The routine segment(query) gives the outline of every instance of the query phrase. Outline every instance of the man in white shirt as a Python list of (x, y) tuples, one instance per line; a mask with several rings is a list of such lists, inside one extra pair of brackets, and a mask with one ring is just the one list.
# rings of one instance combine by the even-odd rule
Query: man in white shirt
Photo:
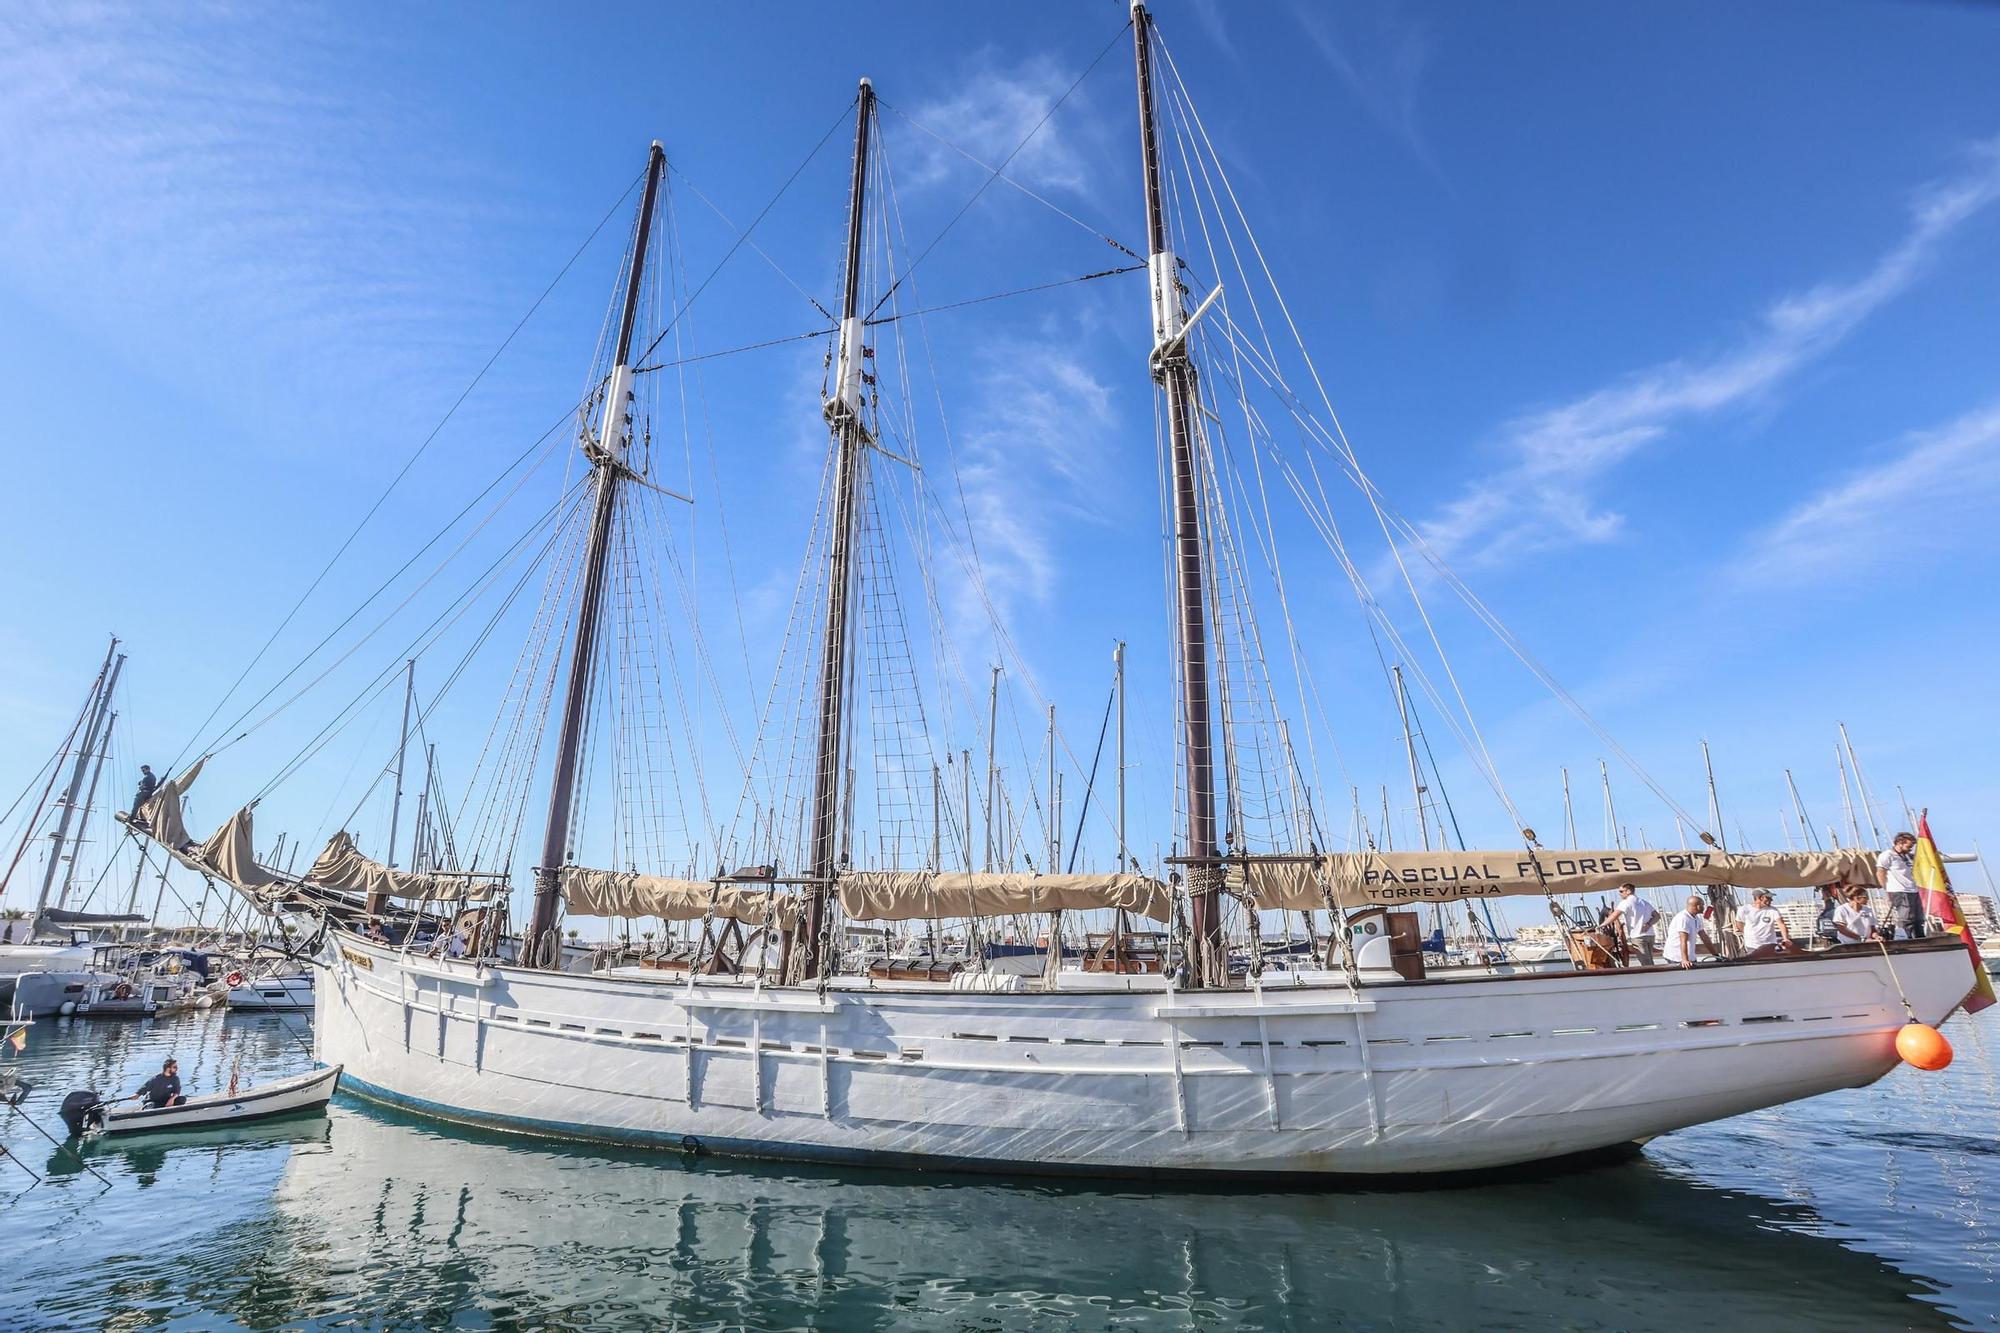
[(1674, 916), (1668, 926), (1664, 944), (1664, 954), (1666, 961), (1686, 969), (1694, 968), (1699, 948), (1707, 947), (1712, 956), (1718, 953), (1708, 939), (1705, 930), (1705, 902), (1700, 896), (1692, 895), (1686, 900), (1686, 906)]
[(1878, 931), (1878, 924), (1869, 903), (1868, 892), (1865, 887), (1853, 886), (1847, 890), (1848, 902), (1836, 911), (1834, 922), (1840, 945), (1865, 944), (1875, 941)]
[(1925, 915), (1920, 892), (1914, 878), (1913, 854), (1917, 839), (1910, 832), (1900, 832), (1893, 838), (1891, 847), (1880, 855), (1877, 865), (1879, 877), (1888, 894), (1888, 924), (1904, 938), (1921, 938), (1925, 932)]
[(1780, 952), (1780, 940), (1785, 949), (1793, 948), (1794, 944), (1781, 914), (1773, 905), (1773, 895), (1769, 890), (1760, 889), (1753, 891), (1753, 905), (1739, 917), (1736, 926), (1740, 931), (1746, 958), (1770, 957)]
[(1640, 966), (1652, 966), (1654, 961), (1654, 944), (1653, 933), (1659, 914), (1651, 903), (1637, 895), (1634, 884), (1626, 883), (1619, 886), (1619, 898), (1614, 907), (1617, 922), (1628, 949), (1628, 956)]

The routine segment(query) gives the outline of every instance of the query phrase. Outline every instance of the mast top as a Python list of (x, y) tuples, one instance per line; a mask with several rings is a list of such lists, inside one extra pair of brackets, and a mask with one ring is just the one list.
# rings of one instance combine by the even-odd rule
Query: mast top
[(862, 76), (859, 80), (859, 87), (863, 89), (872, 89), (872, 80), (867, 76)]

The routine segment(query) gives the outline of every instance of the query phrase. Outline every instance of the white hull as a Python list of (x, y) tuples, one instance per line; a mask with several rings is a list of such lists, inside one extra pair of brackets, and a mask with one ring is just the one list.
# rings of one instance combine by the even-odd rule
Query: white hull
[(114, 987), (119, 977), (114, 973), (85, 970), (33, 972), (22, 974), (16, 981), (11, 1003), (12, 1013), (23, 1018), (53, 1017), (62, 1014), (64, 1005), (75, 1006), (83, 1002), (95, 987)]
[[(1893, 1068), (1902, 1010), (1882, 953), (1859, 950), (1768, 964), (1366, 986), (1357, 1001), (1340, 985), (1287, 985), (1233, 992), (1112, 991), (996, 994), (856, 981), (828, 992), (634, 976), (580, 976), (412, 957), (341, 934), (330, 943), (314, 1022), (319, 1060), (345, 1066), (351, 1090), (445, 1117), (544, 1134), (773, 1157), (1100, 1174), (1209, 1173), (1340, 1175), (1480, 1170), (1618, 1148), (1671, 1130), (1876, 1079)], [(1970, 963), (1962, 949), (1898, 951), (1895, 968), (1923, 1020), (1942, 1022), (1971, 986)]]
[(228, 1005), (231, 1010), (280, 1012), (310, 1012), (314, 1006), (314, 986), (310, 974), (280, 978), (262, 978), (229, 988), (227, 994)]
[(44, 944), (0, 944), (0, 979), (11, 980), (29, 972), (75, 970), (87, 968), (93, 957), (92, 945)]
[(333, 1066), (232, 1093), (224, 1093), (190, 1098), (178, 1107), (109, 1109), (100, 1133), (110, 1135), (229, 1126), (303, 1113), (326, 1106), (338, 1083), (342, 1070)]

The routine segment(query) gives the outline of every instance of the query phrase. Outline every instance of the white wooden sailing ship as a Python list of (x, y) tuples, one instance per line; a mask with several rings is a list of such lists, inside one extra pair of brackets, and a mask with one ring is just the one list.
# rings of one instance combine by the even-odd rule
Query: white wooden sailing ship
[[(505, 928), (505, 865), (466, 869), (434, 859), (402, 871), (364, 857), (344, 831), (304, 876), (279, 874), (253, 856), (248, 807), (203, 843), (186, 834), (179, 802), (202, 765), (174, 777), (133, 823), (191, 868), (323, 926), (315, 1020), (316, 1054), (356, 1092), (443, 1117), (544, 1135), (744, 1154), (1028, 1172), (1403, 1175), (1493, 1168), (1623, 1150), (1674, 1129), (1877, 1079), (1896, 1065), (1895, 1035), (1906, 1019), (1943, 1022), (1973, 984), (1967, 952), (1952, 941), (1837, 950), (1693, 969), (1624, 967), (1525, 974), (1500, 966), (1424, 973), (1381, 935), (1355, 948), (1356, 921), (1369, 912), (1508, 895), (1548, 899), (1630, 883), (1708, 891), (1726, 910), (1730, 888), (1874, 881), (1866, 854), (1731, 854), (1709, 837), (1698, 852), (1550, 852), (1526, 828), (1518, 851), (1325, 851), (1306, 810), (1276, 846), (1249, 849), (1226, 703), (1241, 662), (1221, 650), (1238, 605), (1217, 589), (1240, 574), (1216, 555), (1228, 527), (1215, 504), (1214, 412), (1197, 352), (1211, 334), (1243, 365), (1244, 344), (1214, 281), (1199, 296), (1170, 227), (1152, 18), (1133, 7), (1145, 193), (1153, 378), (1162, 408), (1180, 776), (1176, 853), (1149, 875), (1136, 873), (1120, 817), (1112, 871), (1061, 874), (1055, 839), (1037, 874), (973, 858), (968, 773), (957, 870), (941, 852), (941, 782), (928, 767), (935, 833), (926, 863), (869, 865), (852, 850), (851, 780), (867, 470), (883, 454), (871, 317), (863, 296), (876, 96), (860, 84), (842, 289), (824, 406), (833, 445), (808, 689), (809, 781), (791, 857), (761, 832), (740, 844), (773, 854), (703, 879), (578, 866), (577, 817), (623, 496), (641, 485), (634, 336), (666, 158), (652, 147), (606, 373), (593, 396), (584, 448), (592, 469), (572, 596), (544, 835), (526, 928)], [(1112, 923), (1085, 966), (1065, 967), (1058, 926), (1045, 965), (1026, 975), (982, 969), (972, 946), (957, 961), (851, 968), (846, 923), (967, 923), (1002, 917), (1057, 922), (1090, 914)], [(564, 943), (564, 915), (647, 919), (700, 925), (684, 948), (598, 953)], [(1266, 970), (1258, 934), (1265, 918), (1305, 921), (1313, 965)], [(1151, 966), (1121, 949), (1136, 917), (1166, 934)], [(1303, 785), (1286, 742), (1286, 780)]]

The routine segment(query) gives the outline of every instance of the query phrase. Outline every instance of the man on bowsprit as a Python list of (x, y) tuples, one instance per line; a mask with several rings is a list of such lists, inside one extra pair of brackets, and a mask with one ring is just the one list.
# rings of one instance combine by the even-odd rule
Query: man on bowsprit
[(141, 764), (137, 789), (129, 812), (135, 820), (144, 821), (144, 808), (157, 789), (159, 783), (149, 765)]
[(164, 1063), (161, 1073), (148, 1080), (131, 1100), (143, 1100), (146, 1107), (152, 1109), (181, 1105), (187, 1101), (181, 1090), (177, 1061), (170, 1057)]
[(1921, 895), (1914, 879), (1913, 853), (1918, 840), (1910, 832), (1899, 832), (1894, 837), (1890, 848), (1879, 855), (1877, 869), (1888, 898), (1887, 925), (1902, 939), (1915, 939), (1924, 937), (1926, 925)]

